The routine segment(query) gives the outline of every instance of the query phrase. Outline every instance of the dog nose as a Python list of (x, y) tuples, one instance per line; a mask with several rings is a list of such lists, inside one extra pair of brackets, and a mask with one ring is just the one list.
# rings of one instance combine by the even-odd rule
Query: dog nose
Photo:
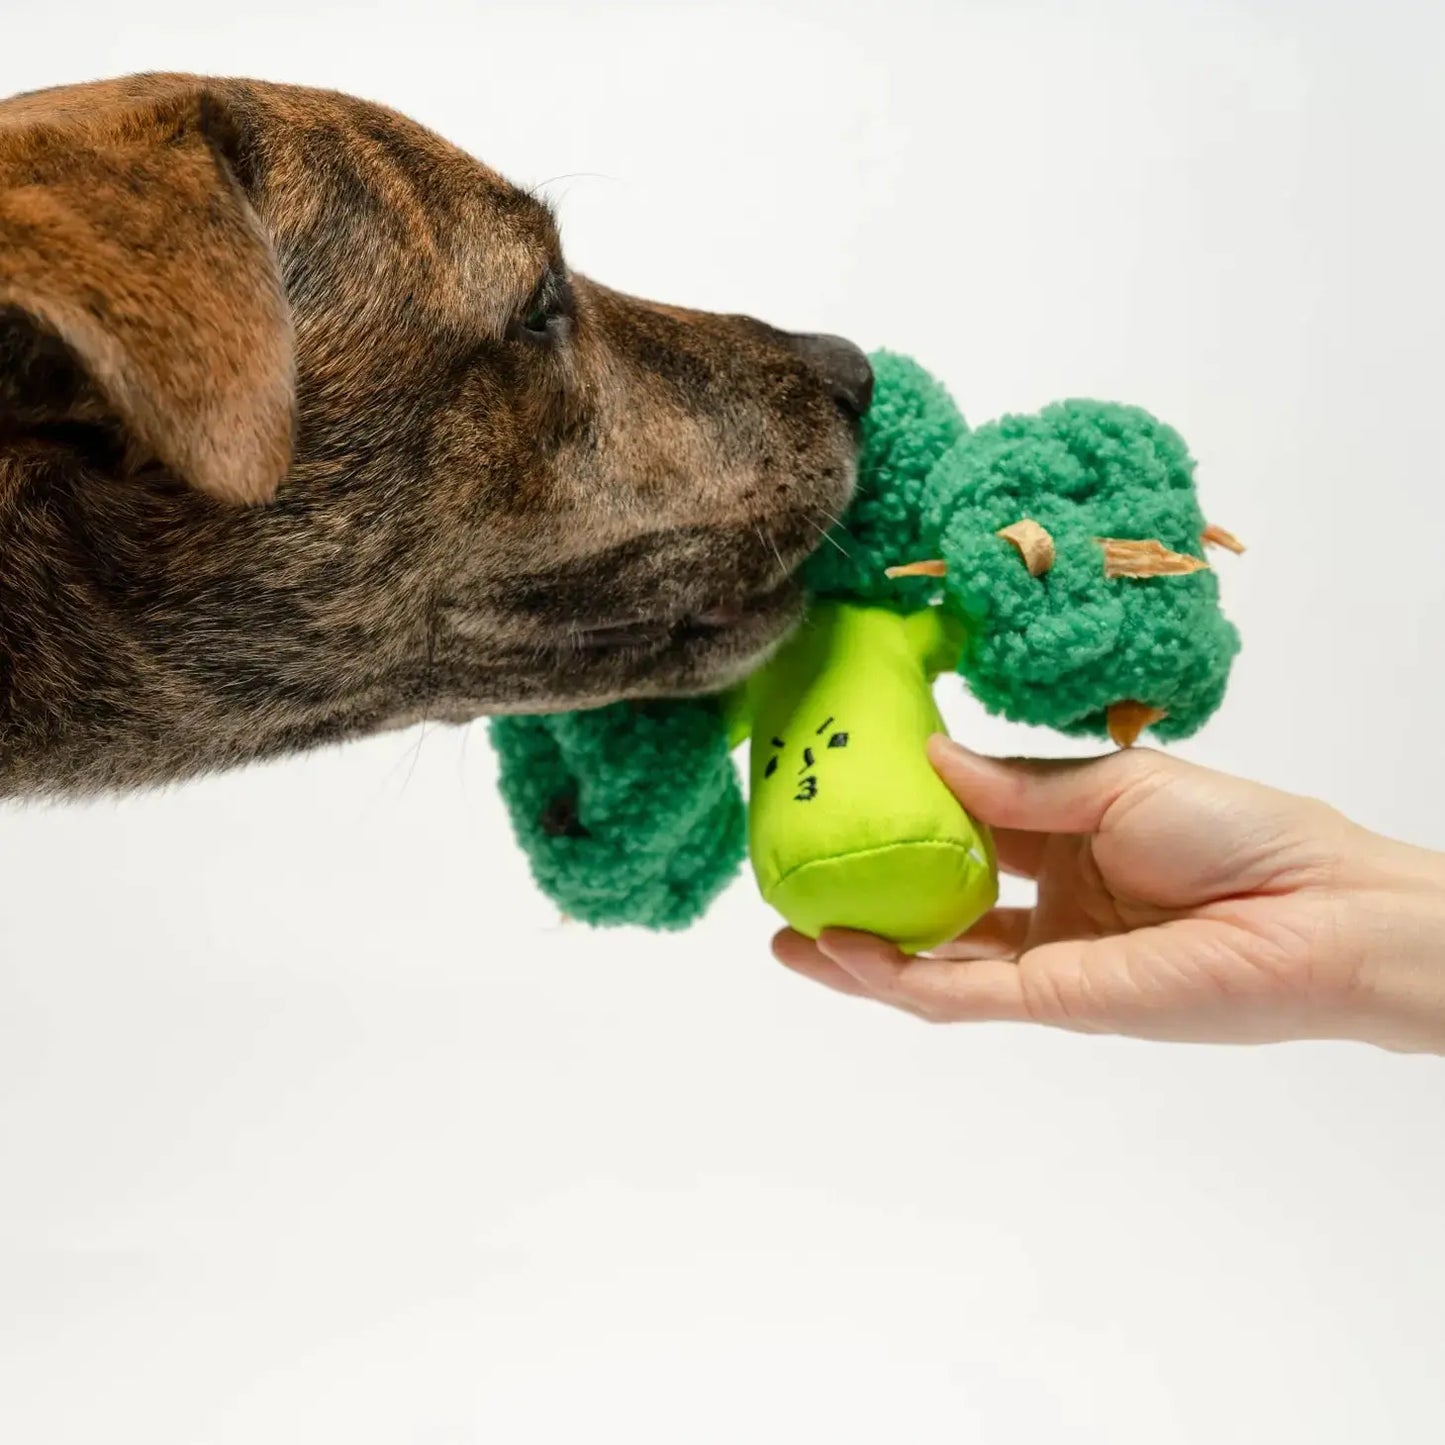
[(848, 340), (838, 336), (806, 334), (792, 337), (793, 346), (822, 376), (832, 396), (858, 418), (869, 409), (874, 389), (874, 373), (865, 352)]

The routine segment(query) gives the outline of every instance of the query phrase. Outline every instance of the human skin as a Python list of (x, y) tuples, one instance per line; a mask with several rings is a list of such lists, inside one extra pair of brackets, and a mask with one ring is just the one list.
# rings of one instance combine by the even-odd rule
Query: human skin
[(826, 930), (815, 943), (789, 930), (775, 938), (774, 953), (788, 968), (840, 992), (883, 1002), (933, 1022), (1001, 1020), (1177, 1042), (1258, 1043), (1310, 1038), (1357, 1040), (1395, 1051), (1445, 1053), (1445, 856), (1372, 834), (1321, 802), (1287, 794), (1140, 748), (1086, 761), (1049, 762), (987, 759), (939, 736), (927, 745), (934, 766), (969, 815), (992, 826), (1002, 870), (1036, 882), (1034, 905), (995, 908), (963, 936), (924, 957), (908, 959), (890, 944), (863, 934)]

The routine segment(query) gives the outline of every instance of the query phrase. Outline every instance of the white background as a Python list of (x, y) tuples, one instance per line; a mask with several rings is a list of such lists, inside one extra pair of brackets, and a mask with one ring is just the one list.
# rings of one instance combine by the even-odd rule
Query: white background
[[(511, 849), (482, 729), (418, 731), (120, 804), (0, 810), (0, 1438), (21, 1445), (460, 1445), (464, 1442), (1109, 1442), (1439, 1442), (1445, 1425), (1445, 1065), (1330, 1044), (1245, 1051), (1153, 1046), (1000, 1027), (939, 1030), (811, 988), (768, 960), (771, 919), (744, 884), (689, 937), (597, 936), (557, 924)], [(1140, 402), (1176, 423), (1194, 445), (1209, 513), (1252, 545), (1219, 568), (1247, 644), (1228, 705), (1188, 755), (1332, 800), (1379, 829), (1442, 847), (1442, 382), (1445, 137), (1440, 6), (1387, 3), (623, 3), (1, 3), (0, 92), (137, 69), (180, 68), (334, 85), (408, 110), (521, 182), (553, 182), (573, 263), (615, 286), (910, 350), (948, 379), (973, 420), (1079, 393)], [(1004, 728), (951, 691), (950, 722), (980, 747), (1064, 751), (1057, 739)]]

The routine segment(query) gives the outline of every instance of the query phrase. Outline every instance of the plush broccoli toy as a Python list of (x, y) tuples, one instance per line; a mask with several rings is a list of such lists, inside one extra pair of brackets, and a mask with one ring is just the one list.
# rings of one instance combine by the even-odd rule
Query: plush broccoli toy
[[(682, 928), (697, 920), (750, 854), (762, 895), (800, 932), (847, 926), (889, 937), (910, 953), (928, 949), (970, 927), (996, 900), (996, 864), (988, 830), (966, 816), (927, 763), (923, 743), (944, 726), (931, 691), (938, 674), (957, 670), (991, 712), (1130, 746), (1147, 727), (1166, 740), (1194, 733), (1221, 703), (1239, 636), (1222, 614), (1205, 543), (1240, 549), (1229, 533), (1205, 525), (1194, 490), (1192, 460), (1177, 433), (1138, 408), (1092, 401), (1061, 402), (1034, 416), (1008, 417), (970, 432), (945, 389), (912, 361), (885, 352), (875, 357), (875, 398), (863, 426), (858, 488), (850, 510), (801, 574), (813, 603), (795, 637), (739, 690), (715, 699), (619, 704), (591, 711), (494, 719), (501, 789), (539, 884), (570, 917), (591, 924)], [(732, 750), (751, 737), (749, 799), (745, 806)]]

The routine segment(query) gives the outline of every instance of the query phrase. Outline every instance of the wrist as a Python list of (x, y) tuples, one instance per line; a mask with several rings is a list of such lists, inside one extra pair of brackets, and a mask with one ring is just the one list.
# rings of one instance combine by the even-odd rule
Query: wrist
[(1373, 839), (1376, 866), (1353, 900), (1352, 948), (1357, 950), (1358, 968), (1351, 1036), (1393, 1051), (1445, 1054), (1445, 855), (1383, 839)]

